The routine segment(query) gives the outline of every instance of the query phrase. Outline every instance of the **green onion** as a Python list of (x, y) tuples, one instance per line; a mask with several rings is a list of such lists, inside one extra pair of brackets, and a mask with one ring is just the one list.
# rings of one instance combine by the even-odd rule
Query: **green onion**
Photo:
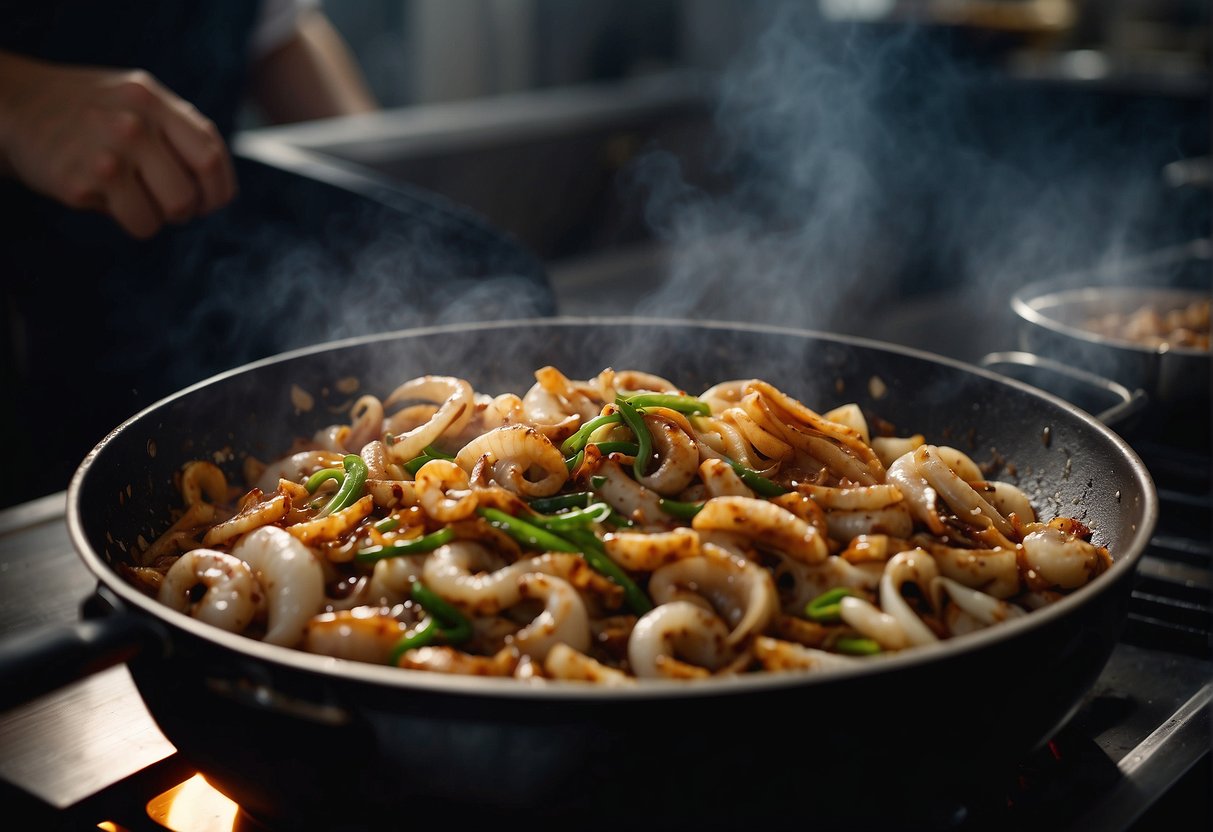
[(430, 614), (412, 632), (401, 637), (393, 647), (389, 659), (389, 664), (396, 665), (404, 653), (409, 650), (429, 645), (439, 638), (448, 643), (457, 644), (468, 640), (473, 634), (471, 623), (463, 614), (438, 595), (418, 581), (413, 581), (411, 588), (412, 599)]
[(617, 398), (616, 402), (619, 412), (625, 423), (635, 435), (638, 445), (638, 451), (633, 462), (633, 470), (636, 477), (640, 478), (644, 476), (651, 458), (652, 438), (649, 430), (645, 424), (642, 415), (630, 404), (622, 398)]
[(409, 650), (429, 645), (439, 636), (439, 628), (435, 618), (431, 616), (425, 619), (411, 632), (401, 637), (392, 648), (388, 664), (397, 665), (402, 655)]
[(582, 554), (593, 568), (622, 587), (629, 604), (638, 615), (643, 614), (652, 608), (652, 604), (640, 589), (624, 571), (607, 556), (601, 542), (592, 531), (584, 527), (561, 528), (562, 536), (497, 509), (489, 508), (478, 508), (476, 512), (492, 524), (524, 545), (543, 551), (558, 551)]
[(439, 635), (445, 640), (451, 643), (460, 643), (470, 638), (472, 634), (471, 622), (451, 604), (419, 581), (414, 580), (411, 585), (411, 598), (439, 621), (441, 628)]
[(423, 453), (428, 455), (433, 458), (438, 459), (444, 459), (450, 461), (455, 460), (455, 456), (449, 454), (439, 449), (432, 444), (429, 444), (423, 449)]
[(456, 458), (449, 455), (444, 452), (439, 450), (432, 445), (427, 445), (422, 451), (420, 455), (408, 461), (403, 464), (404, 469), (411, 475), (416, 475), (417, 471), (427, 463), (437, 459), (452, 461)]
[(567, 538), (577, 545), (591, 567), (607, 577), (623, 588), (626, 601), (636, 615), (642, 615), (651, 610), (653, 605), (646, 595), (624, 570), (607, 555), (601, 542), (592, 531), (582, 528), (576, 528), (565, 531)]
[(669, 515), (682, 519), (692, 519), (704, 507), (704, 502), (689, 502), (677, 501), (665, 498), (659, 498), (658, 502), (661, 509)]
[[(571, 494), (559, 494), (553, 497), (540, 497), (535, 500), (531, 500), (529, 504), (531, 510), (537, 514), (551, 514), (561, 511), (566, 508), (588, 508), (598, 501), (593, 491), (576, 491)], [(605, 522), (618, 526), (629, 526), (634, 524), (612, 507), (609, 514), (605, 518)], [(591, 480), (599, 480), (592, 484), (600, 489), (608, 478), (602, 477), (591, 477)]]
[(564, 509), (588, 507), (594, 500), (594, 495), (591, 491), (562, 494), (550, 497), (537, 498), (529, 502), (530, 509), (540, 514), (551, 513)]
[(382, 533), (392, 531), (398, 528), (400, 524), (399, 520), (394, 517), (387, 517), (374, 524), (373, 528), (377, 531)]
[(524, 545), (540, 551), (558, 551), (575, 553), (580, 550), (569, 541), (547, 530), (498, 509), (486, 507), (475, 511), (494, 526)]
[(763, 497), (773, 497), (788, 493), (788, 489), (784, 488), (773, 481), (746, 467), (725, 457), (725, 461), (730, 465), (747, 486)]
[(594, 475), (590, 477), (590, 482), (593, 489), (598, 490), (602, 488), (607, 482), (607, 477), (603, 475)]
[(358, 551), (355, 557), (359, 562), (370, 562), (392, 557), (432, 551), (454, 539), (455, 533), (452, 528), (447, 527), (421, 537), (403, 541), (398, 541), (387, 545), (367, 547)]
[(804, 613), (807, 618), (820, 623), (836, 623), (841, 620), (840, 611), (841, 598), (856, 594), (847, 587), (837, 587), (825, 592), (808, 602), (805, 607)]
[(880, 645), (875, 640), (859, 637), (840, 637), (833, 643), (833, 647), (837, 652), (850, 655), (872, 655), (882, 652)]
[(314, 494), (323, 483), (330, 479), (336, 479), (339, 485), (344, 479), (345, 475), (344, 469), (331, 468), (318, 471), (309, 477), (304, 486), (309, 494)]
[(583, 449), (593, 431), (604, 425), (617, 423), (621, 421), (619, 413), (607, 413), (594, 418), (582, 425), (580, 429), (562, 443), (561, 448), (562, 454), (569, 456)]
[(604, 454), (608, 454), (618, 452), (630, 456), (636, 456), (640, 453), (638, 443), (622, 441), (611, 441), (613, 442), (592, 443)]
[(635, 525), (634, 522), (613, 509), (606, 522), (618, 528), (621, 527), (631, 527)]
[(341, 510), (351, 505), (362, 496), (363, 487), (368, 475), (368, 467), (361, 457), (355, 454), (346, 454), (343, 459), (345, 475), (337, 494), (320, 511), (317, 516), (324, 517)]
[(578, 468), (584, 458), (584, 449), (579, 451), (573, 456), (565, 460), (566, 467), (570, 473)]
[(562, 513), (551, 515), (537, 515), (527, 519), (545, 529), (558, 531), (570, 528), (583, 528), (593, 523), (604, 522), (612, 513), (613, 509), (606, 502), (596, 502), (585, 508), (573, 509)]
[(693, 397), (668, 394), (639, 394), (626, 398), (627, 402), (636, 408), (653, 407), (662, 407), (688, 414), (697, 414), (710, 415), (711, 409), (708, 403)]

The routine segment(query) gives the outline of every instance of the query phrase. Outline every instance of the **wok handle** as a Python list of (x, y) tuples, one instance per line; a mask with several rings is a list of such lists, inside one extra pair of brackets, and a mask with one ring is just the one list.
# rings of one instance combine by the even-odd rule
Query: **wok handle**
[(68, 625), (49, 625), (5, 637), (0, 644), (0, 711), (4, 711), (119, 664), (131, 661), (142, 655), (162, 654), (167, 650), (168, 634), (162, 627), (145, 617), (126, 612), (119, 612), (107, 617), (84, 620)]
[(1027, 352), (1007, 351), (987, 354), (978, 361), (981, 367), (1003, 373), (1000, 368), (1011, 367), (1027, 368), (1048, 375), (1054, 375), (1075, 383), (1100, 390), (1117, 398), (1118, 402), (1093, 415), (1102, 423), (1111, 426), (1123, 423), (1143, 409), (1149, 400), (1146, 394), (1141, 388), (1131, 391), (1123, 385), (1086, 370), (1068, 365), (1050, 358)]

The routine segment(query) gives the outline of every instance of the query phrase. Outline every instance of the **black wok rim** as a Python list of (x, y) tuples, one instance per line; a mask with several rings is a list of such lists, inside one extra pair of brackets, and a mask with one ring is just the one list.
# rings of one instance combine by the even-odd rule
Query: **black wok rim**
[[(722, 321), (695, 321), (670, 318), (557, 316), (548, 318), (462, 323), (386, 332), (318, 344), (258, 360), (205, 379), (152, 404), (115, 428), (93, 448), (75, 471), (67, 492), (67, 526), (76, 551), (95, 577), (127, 605), (193, 637), (255, 661), (312, 674), (339, 676), (341, 680), (389, 688), (496, 698), (621, 701), (749, 694), (893, 673), (912, 666), (929, 665), (976, 652), (1076, 613), (1080, 607), (1127, 579), (1143, 553), (1158, 519), (1158, 502), (1152, 479), (1140, 458), (1125, 441), (1086, 412), (1057, 397), (1023, 383), (965, 363), (920, 350), (864, 338), (795, 328)], [(571, 326), (646, 326), (741, 331), (821, 340), (925, 360), (980, 377), (991, 384), (1012, 387), (1050, 402), (1113, 444), (1142, 492), (1142, 519), (1107, 571), (1089, 584), (1046, 607), (997, 626), (941, 642), (859, 662), (853, 668), (749, 674), (690, 682), (671, 680), (639, 680), (632, 686), (610, 687), (558, 680), (519, 681), (515, 679), (464, 676), (409, 670), (317, 655), (227, 632), (166, 607), (125, 581), (90, 545), (80, 507), (80, 494), (97, 458), (115, 436), (177, 398), (262, 367), (318, 353), (402, 338), (502, 329), (566, 327)]]
[[(1063, 286), (1051, 281), (1028, 284), (1013, 294), (1010, 303), (1012, 310), (1017, 317), (1028, 324), (1042, 328), (1060, 337), (1089, 344), (1105, 350), (1115, 350), (1145, 356), (1157, 356), (1172, 355), (1201, 360), (1210, 360), (1211, 352), (1190, 347), (1151, 347), (1130, 341), (1110, 338), (1065, 323), (1041, 311), (1036, 305), (1040, 301), (1056, 296), (1067, 296), (1090, 292), (1107, 291), (1130, 287), (1110, 287), (1094, 285), (1080, 286)], [(1204, 296), (1199, 290), (1174, 287), (1147, 287), (1152, 292), (1190, 296), (1195, 300)]]

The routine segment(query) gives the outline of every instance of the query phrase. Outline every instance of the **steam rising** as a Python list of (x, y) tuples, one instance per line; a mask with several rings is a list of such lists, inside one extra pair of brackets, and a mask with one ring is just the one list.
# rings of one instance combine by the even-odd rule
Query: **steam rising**
[[(165, 351), (150, 360), (173, 363), (172, 376), (158, 396), (228, 368), (296, 348), (365, 335), (458, 322), (526, 318), (553, 314), (553, 301), (539, 265), (521, 247), (485, 227), (468, 226), (466, 218), (434, 210), (397, 213), (362, 199), (324, 206), (327, 213), (320, 227), (299, 223), (295, 216), (278, 216), (259, 199), (239, 207), (203, 231), (204, 245), (183, 248), (203, 261), (177, 263), (182, 274), (201, 274), (205, 278), (185, 285), (173, 284), (173, 294), (151, 309), (176, 308), (176, 324), (167, 330)], [(320, 200), (307, 186), (287, 199)]]
[[(808, 3), (742, 3), (738, 30), (753, 33), (720, 77), (711, 144), (715, 187), (702, 185), (672, 150), (655, 147), (635, 160), (619, 184), (665, 249), (667, 270), (638, 291), (621, 287), (598, 313), (739, 321), (867, 335), (885, 340), (907, 341), (888, 324), (906, 300), (935, 293), (966, 301), (953, 325), (987, 331), (1007, 321), (1007, 297), (1025, 282), (1117, 260), (1140, 246), (1146, 218), (1159, 215), (1159, 168), (1148, 161), (1172, 149), (1176, 137), (1134, 123), (1100, 105), (1069, 106), (1066, 97), (1000, 83), (994, 71), (964, 55), (955, 35), (913, 28), (826, 24)], [(555, 312), (543, 282), (510, 261), (468, 264), (478, 242), (453, 239), (434, 226), (352, 205), (327, 206), (323, 230), (310, 237), (260, 216), (231, 220), (232, 254), (208, 265), (204, 290), (183, 302), (178, 352), (183, 383), (261, 356), (340, 338), (452, 322), (523, 318)], [(619, 361), (604, 355), (590, 371)]]
[(969, 309), (978, 319), (1005, 312), (1007, 294), (1025, 282), (1116, 260), (1140, 244), (1146, 218), (1158, 215), (1158, 170), (1149, 160), (1173, 151), (1177, 137), (1141, 126), (1087, 97), (1078, 104), (1048, 89), (1015, 88), (975, 61), (965, 59), (954, 35), (907, 27), (884, 29), (823, 23), (806, 3), (763, 5), (755, 36), (722, 76), (716, 113), (718, 171), (732, 180), (729, 189), (698, 189), (673, 153), (657, 148), (634, 164), (629, 182), (656, 237), (670, 248), (670, 268), (660, 287), (635, 306), (643, 314), (750, 321), (883, 336), (882, 321), (902, 299), (932, 291), (968, 292), (987, 307)]

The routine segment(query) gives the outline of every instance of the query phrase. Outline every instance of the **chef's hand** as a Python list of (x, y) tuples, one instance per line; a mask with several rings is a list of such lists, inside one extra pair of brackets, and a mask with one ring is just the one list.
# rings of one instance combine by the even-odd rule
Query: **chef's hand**
[(18, 179), (28, 187), (74, 208), (106, 213), (135, 238), (150, 238), (167, 223), (180, 223), (211, 212), (231, 200), (237, 189), (230, 155), (216, 127), (192, 105), (173, 94), (145, 71), (57, 65), (0, 51), (0, 174)]

